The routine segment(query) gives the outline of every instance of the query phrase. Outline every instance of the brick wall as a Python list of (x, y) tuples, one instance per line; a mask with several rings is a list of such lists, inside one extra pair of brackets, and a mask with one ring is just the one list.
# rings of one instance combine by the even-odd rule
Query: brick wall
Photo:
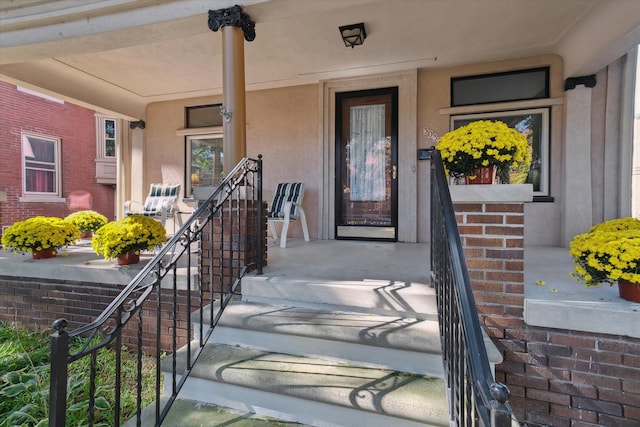
[(114, 215), (115, 192), (112, 186), (97, 184), (95, 176), (96, 140), (94, 111), (66, 102), (62, 104), (30, 94), (18, 91), (16, 86), (0, 81), (0, 118), (0, 191), (7, 192), (7, 201), (2, 203), (0, 226), (8, 226), (17, 221), (40, 215), (64, 217), (70, 213), (66, 203), (21, 202), (22, 190), (22, 163), (21, 132), (27, 131), (60, 138), (62, 146), (62, 192), (65, 199), (71, 191), (84, 190), (92, 194), (94, 209), (111, 219)]
[[(69, 281), (41, 280), (0, 276), (0, 321), (27, 327), (50, 330), (52, 323), (59, 318), (66, 318), (69, 322), (67, 332), (94, 321), (123, 289), (124, 285), (73, 282)], [(153, 354), (157, 332), (155, 310), (157, 298), (153, 293), (142, 309), (143, 346), (147, 352)], [(172, 351), (173, 316), (172, 312), (173, 292), (166, 290), (161, 295), (162, 308), (160, 337), (162, 350), (169, 352)], [(187, 291), (178, 291), (177, 303), (178, 309), (178, 327), (177, 332), (178, 348), (184, 345), (192, 334), (187, 329)], [(133, 319), (123, 332), (123, 345), (137, 345), (137, 322)], [(194, 292), (190, 307), (197, 307), (199, 299)]]
[[(208, 289), (210, 273), (212, 274), (214, 283), (214, 292), (227, 292), (244, 267), (248, 265), (247, 272), (255, 270), (258, 257), (258, 250), (255, 237), (259, 229), (257, 208), (251, 200), (241, 201), (239, 208), (236, 202), (226, 202), (218, 217), (214, 218), (211, 223), (207, 225), (202, 235), (201, 251), (202, 269), (201, 274), (203, 286)], [(267, 203), (263, 201), (262, 218), (262, 265), (267, 267), (268, 240), (267, 233)], [(237, 286), (236, 293), (241, 294), (241, 286)], [(213, 234), (213, 244), (210, 240)]]
[(525, 324), (523, 314), (524, 292), (524, 212), (522, 203), (454, 203), (455, 209), (481, 323), (503, 354), (504, 362), (496, 367), (496, 380), (508, 385), (512, 394), (510, 402), (516, 416), (524, 425), (564, 427), (609, 426), (640, 426), (640, 339), (560, 329), (532, 327)]

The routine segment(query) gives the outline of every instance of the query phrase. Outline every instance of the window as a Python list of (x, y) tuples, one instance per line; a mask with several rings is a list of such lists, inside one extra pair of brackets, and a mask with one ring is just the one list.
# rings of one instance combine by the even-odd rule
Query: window
[(223, 144), (221, 104), (187, 107), (185, 112), (186, 128), (181, 133), (185, 138), (185, 196), (192, 196), (194, 187), (210, 187), (219, 185), (224, 178), (223, 161)]
[(97, 158), (102, 159), (112, 159), (115, 161), (116, 156), (117, 138), (117, 119), (100, 116), (96, 116), (97, 120), (96, 122), (97, 138)]
[(451, 106), (458, 106), (536, 99), (549, 98), (549, 67), (521, 70), (490, 74), (451, 78)]
[(22, 133), (23, 184), (23, 194), (26, 196), (61, 196), (60, 185), (60, 139), (36, 134)]
[(451, 128), (455, 129), (478, 120), (498, 120), (526, 135), (532, 154), (532, 161), (530, 167), (525, 170), (511, 170), (508, 176), (500, 178), (511, 183), (533, 183), (534, 196), (537, 200), (542, 201), (542, 196), (549, 196), (549, 108), (539, 108), (539, 109), (517, 110), (505, 112), (472, 114), (451, 116)]
[(188, 107), (186, 109), (186, 128), (195, 128), (219, 126), (223, 125), (221, 110), (222, 104), (214, 104), (216, 105), (211, 105)]
[(223, 165), (223, 138), (222, 134), (207, 134), (205, 135), (190, 135), (186, 137), (186, 152), (187, 156), (186, 163), (186, 194), (190, 197), (193, 193), (193, 188), (200, 186), (210, 187), (219, 185), (224, 178)]

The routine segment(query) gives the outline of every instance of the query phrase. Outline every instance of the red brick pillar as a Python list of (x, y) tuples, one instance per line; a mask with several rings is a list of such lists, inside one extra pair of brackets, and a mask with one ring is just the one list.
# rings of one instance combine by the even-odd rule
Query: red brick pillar
[[(528, 185), (467, 185), (450, 187), (455, 212), (479, 315), (485, 330), (503, 353), (509, 346), (506, 335), (506, 330), (522, 330), (524, 326), (523, 310), (524, 302), (524, 202), (532, 200), (532, 187)], [(498, 366), (496, 370), (496, 381), (505, 382), (505, 375)]]
[[(213, 243), (210, 238), (211, 234), (210, 226), (206, 228), (202, 237), (201, 260), (202, 258), (201, 273), (203, 286), (208, 286), (211, 268), (213, 275), (213, 285), (214, 292), (218, 292), (222, 289), (226, 292), (244, 266), (256, 262), (258, 258), (258, 248), (255, 242), (255, 234), (259, 232), (257, 203), (250, 200), (226, 201), (219, 217), (213, 219)], [(263, 203), (262, 232), (262, 256), (263, 266), (267, 266), (267, 204)], [(248, 268), (248, 272), (256, 268)]]

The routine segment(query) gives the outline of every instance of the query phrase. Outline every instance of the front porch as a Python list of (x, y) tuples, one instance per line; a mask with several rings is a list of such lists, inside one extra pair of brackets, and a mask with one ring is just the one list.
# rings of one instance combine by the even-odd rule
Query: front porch
[[(313, 240), (307, 243), (302, 239), (290, 239), (284, 249), (270, 239), (268, 249), (268, 265), (264, 267), (262, 277), (250, 272), (251, 281), (270, 281), (288, 279), (323, 279), (348, 282), (353, 286), (364, 285), (374, 280), (387, 287), (399, 287), (414, 283), (428, 284), (430, 256), (429, 243), (400, 243), (336, 240)], [(78, 244), (60, 250), (55, 258), (34, 261), (29, 254), (16, 254), (6, 251), (0, 251), (0, 276), (46, 279), (54, 278), (64, 280), (93, 283), (128, 284), (153, 256), (153, 253), (141, 253), (141, 263), (127, 266), (118, 266), (114, 260), (108, 261), (96, 255), (92, 249), (89, 240), (81, 240)], [(548, 247), (526, 247), (525, 252), (525, 295), (535, 299), (588, 301), (593, 299), (588, 292), (595, 293), (595, 289), (587, 292), (570, 277), (573, 265), (566, 248)], [(400, 297), (393, 297), (379, 303), (383, 307), (412, 311), (421, 307), (404, 307)], [(616, 288), (603, 288), (596, 299), (611, 302), (618, 301)], [(538, 280), (545, 280), (545, 286), (530, 287)]]
[[(429, 282), (430, 244), (316, 240), (307, 243), (300, 239), (291, 239), (284, 250), (270, 240), (268, 250), (268, 263), (261, 277), (251, 273), (243, 279), (242, 285), (247, 303), (271, 305), (297, 305), (311, 310), (322, 309), (367, 313), (372, 318), (387, 316), (432, 320), (437, 316)], [(586, 289), (571, 278), (569, 274), (573, 266), (565, 248), (529, 247), (525, 249), (525, 318), (537, 319), (553, 323), (553, 328), (569, 329), (571, 313), (578, 313), (578, 330), (616, 324), (610, 321), (613, 312), (618, 316), (633, 316), (638, 308), (618, 297), (615, 288)], [(44, 282), (75, 282), (75, 286), (92, 286), (94, 294), (107, 284), (127, 285), (151, 258), (151, 254), (143, 254), (141, 264), (124, 267), (97, 257), (91, 249), (88, 241), (83, 241), (78, 245), (62, 250), (56, 258), (45, 260), (32, 260), (30, 256), (0, 252), (0, 276), (17, 284), (22, 280)], [(50, 315), (36, 305), (36, 299), (23, 296), (20, 303), (10, 299), (2, 310), (5, 314), (2, 320), (11, 321), (17, 316), (30, 318), (30, 324), (49, 329), (51, 324)], [(617, 325), (631, 331), (619, 334), (633, 336), (638, 327), (628, 321)], [(499, 363), (501, 356), (492, 344), (488, 346), (494, 351), (492, 359)], [(94, 307), (99, 312), (111, 301), (104, 297), (102, 307)], [(507, 371), (513, 367), (512, 356), (507, 356)], [(69, 310), (54, 317), (68, 317), (75, 311)], [(187, 271), (178, 274), (186, 283)], [(331, 349), (344, 350), (345, 344)], [(293, 347), (300, 345), (299, 341), (286, 346)], [(15, 294), (23, 295), (17, 285)], [(535, 281), (544, 281), (544, 285), (538, 285)], [(312, 342), (316, 337), (306, 338)]]

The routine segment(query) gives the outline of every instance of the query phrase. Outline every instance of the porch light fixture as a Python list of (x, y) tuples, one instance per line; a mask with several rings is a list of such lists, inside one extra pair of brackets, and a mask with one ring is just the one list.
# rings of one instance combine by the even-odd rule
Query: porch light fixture
[(364, 23), (360, 23), (338, 27), (346, 47), (350, 47), (353, 48), (357, 45), (362, 45), (367, 36), (365, 28)]

